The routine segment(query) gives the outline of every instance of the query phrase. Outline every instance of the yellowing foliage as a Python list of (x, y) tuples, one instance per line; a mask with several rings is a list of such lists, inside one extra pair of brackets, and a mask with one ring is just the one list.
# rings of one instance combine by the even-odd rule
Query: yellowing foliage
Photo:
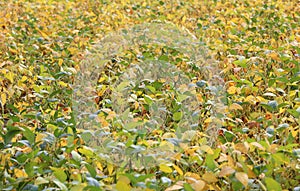
[[(300, 181), (298, 163), (300, 155), (299, 147), (300, 105), (299, 95), (300, 29), (300, 7), (298, 1), (238, 1), (232, 0), (140, 1), (119, 0), (111, 1), (89, 1), (7, 0), (0, 3), (0, 190), (43, 190), (47, 189), (66, 190), (168, 190), (250, 190), (254, 189), (271, 190), (297, 190)], [(189, 59), (182, 47), (167, 47), (152, 43), (129, 47), (108, 61), (95, 82), (95, 89), (78, 92), (87, 95), (85, 91), (91, 91), (94, 97), (83, 100), (80, 106), (85, 107), (89, 99), (94, 100), (95, 106), (88, 117), (90, 121), (82, 123), (76, 118), (78, 110), (74, 107), (76, 76), (84, 72), (94, 72), (98, 70), (86, 71), (84, 67), (87, 61), (102, 64), (103, 60), (89, 57), (108, 34), (145, 23), (171, 24), (184, 31), (207, 49), (205, 61)], [(171, 63), (189, 76), (190, 84), (179, 87), (185, 90), (192, 86), (197, 99), (192, 106), (199, 108), (197, 125), (185, 132), (180, 132), (186, 118), (179, 109), (184, 101), (185, 94), (178, 95), (164, 78), (152, 83), (135, 85), (139, 87), (130, 92), (130, 104), (120, 117), (113, 105), (112, 93), (117, 87), (113, 86), (127, 69), (142, 62), (145, 57)], [(204, 62), (218, 66), (219, 77), (225, 84), (221, 92), (211, 93), (213, 83), (203, 77), (214, 78), (203, 68), (193, 70), (197, 62)], [(158, 114), (151, 102), (161, 99), (165, 101), (167, 113), (164, 121), (154, 124), (150, 115)], [(225, 108), (215, 103), (216, 99), (225, 104)], [(126, 126), (122, 125), (129, 119), (134, 119)], [(174, 81), (179, 81), (181, 76), (174, 76)], [(86, 83), (83, 78), (82, 83), (84, 87), (90, 87)], [(144, 128), (144, 123), (156, 126)]]

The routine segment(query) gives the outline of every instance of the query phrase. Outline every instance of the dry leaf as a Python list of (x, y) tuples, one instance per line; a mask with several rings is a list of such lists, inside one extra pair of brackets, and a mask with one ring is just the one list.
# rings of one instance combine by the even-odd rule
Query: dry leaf
[(219, 174), (219, 177), (222, 177), (230, 175), (234, 173), (235, 171), (232, 167), (226, 166), (222, 167), (222, 168)]
[(215, 174), (212, 173), (212, 172), (209, 172), (205, 173), (202, 177), (202, 179), (206, 181), (208, 183), (214, 183), (218, 181), (218, 180), (215, 175)]
[(240, 105), (236, 103), (234, 103), (230, 105), (229, 110), (243, 110), (243, 107)]
[(175, 185), (169, 187), (164, 191), (170, 191), (179, 190), (183, 188), (183, 187), (184, 186), (180, 185), (175, 184)]
[(243, 143), (238, 143), (234, 145), (234, 148), (239, 151), (246, 154), (247, 152), (248, 154), (249, 147), (245, 147), (247, 146)]
[(206, 183), (205, 182), (201, 180), (198, 180), (193, 183), (191, 185), (195, 191), (200, 191), (204, 190)]
[(242, 172), (237, 172), (235, 175), (235, 176), (237, 179), (238, 180), (239, 180), (246, 188), (248, 184), (248, 175), (246, 173)]

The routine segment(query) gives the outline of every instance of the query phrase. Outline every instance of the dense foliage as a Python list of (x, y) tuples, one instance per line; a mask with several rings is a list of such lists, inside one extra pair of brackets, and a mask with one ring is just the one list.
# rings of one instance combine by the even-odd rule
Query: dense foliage
[[(141, 190), (197, 190), (299, 190), (300, 174), (299, 128), (300, 124), (300, 94), (299, 90), (300, 76), (300, 7), (298, 1), (236, 1), (232, 0), (222, 1), (138, 1), (120, 0), (114, 1), (94, 0), (62, 1), (8, 0), (0, 2), (0, 136), (0, 190), (7, 190)], [(99, 77), (95, 102), (100, 111), (97, 115), (100, 129), (107, 133), (111, 144), (122, 143), (126, 149), (135, 154), (141, 152), (143, 148), (159, 145), (160, 149), (174, 147), (174, 154), (169, 160), (159, 160), (153, 165), (141, 164), (133, 165), (114, 163), (90, 141), (97, 129), (82, 129), (72, 110), (73, 83), (88, 52), (92, 52), (103, 37), (111, 32), (138, 24), (155, 22), (171, 23), (180, 28), (186, 28), (208, 49), (221, 71), (219, 75), (224, 79), (226, 115), (222, 117), (221, 125), (212, 136), (207, 128), (213, 123), (208, 106), (212, 104), (210, 100), (212, 95), (206, 95), (205, 82), (202, 78), (204, 74), (191, 67), (192, 60), (179, 50), (153, 44), (136, 47), (117, 56), (108, 63)], [(110, 107), (112, 84), (116, 79), (130, 64), (141, 62), (146, 57), (170, 62), (187, 74), (191, 81), (197, 85), (198, 100), (203, 106), (199, 113), (200, 123), (189, 142), (176, 143), (176, 124), (181, 114), (175, 109), (181, 105), (171, 99), (181, 100), (176, 92), (161, 81), (147, 82), (147, 88), (136, 87), (133, 92), (140, 101), (134, 101), (130, 111), (136, 119), (147, 119), (151, 100), (157, 97), (164, 97), (168, 101), (170, 113), (165, 122), (165, 128), (156, 128), (145, 131), (133, 131), (138, 124), (128, 127), (122, 125), (115, 120), (116, 112)], [(138, 57), (140, 52), (144, 58)]]

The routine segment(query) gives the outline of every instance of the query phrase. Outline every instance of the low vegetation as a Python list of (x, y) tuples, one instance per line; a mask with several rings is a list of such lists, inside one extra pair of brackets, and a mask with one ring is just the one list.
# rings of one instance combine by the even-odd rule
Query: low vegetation
[[(50, 1), (9, 0), (0, 2), (0, 146), (0, 190), (116, 190), (120, 191), (139, 190), (189, 190), (300, 190), (300, 149), (299, 145), (300, 103), (299, 85), (300, 81), (300, 5), (295, 1), (236, 1), (232, 0), (222, 1), (136, 1), (118, 0), (113, 2), (104, 0)], [(91, 122), (81, 123), (74, 108), (74, 95), (77, 76), (81, 74), (85, 63), (102, 61), (95, 57), (107, 35), (147, 23), (176, 26), (194, 36), (206, 51), (200, 64), (182, 49), (151, 42), (142, 45), (136, 44), (112, 56), (103, 66), (93, 90), (95, 96), (94, 105), (98, 111), (94, 117), (96, 124)], [(183, 127), (180, 122), (183, 117), (180, 109), (190, 109), (183, 107), (186, 94), (182, 94), (163, 77), (143, 82), (143, 86), (133, 86), (130, 93), (120, 106), (129, 100), (125, 109), (115, 107), (118, 100), (114, 93), (118, 87), (116, 83), (132, 65), (146, 64), (149, 60), (169, 63), (183, 73), (167, 76), (178, 81), (182, 78), (193, 84), (198, 106), (197, 125), (192, 130), (177, 132)], [(211, 64), (222, 80), (223, 92), (219, 98), (211, 92), (212, 83), (205, 67)], [(167, 111), (164, 120), (153, 125), (153, 101), (163, 99)], [(145, 152), (153, 152), (154, 156), (146, 158)], [(219, 106), (215, 100), (222, 102), (222, 110), (218, 112)], [(117, 150), (122, 157), (112, 154)]]

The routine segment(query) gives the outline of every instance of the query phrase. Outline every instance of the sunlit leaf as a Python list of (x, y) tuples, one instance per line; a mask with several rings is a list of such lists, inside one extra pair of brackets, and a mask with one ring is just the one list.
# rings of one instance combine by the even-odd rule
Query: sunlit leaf
[(282, 190), (281, 186), (278, 182), (273, 179), (269, 177), (266, 177), (264, 180), (266, 184), (267, 189), (271, 191), (280, 191)]
[(163, 172), (167, 173), (171, 173), (173, 171), (172, 168), (165, 164), (160, 164), (159, 167), (159, 169)]
[(236, 179), (239, 180), (246, 188), (248, 185), (248, 175), (246, 173), (240, 172), (236, 172), (235, 175)]
[(228, 176), (234, 173), (235, 171), (232, 167), (226, 166), (222, 167), (222, 168), (219, 174), (220, 177), (227, 176)]

